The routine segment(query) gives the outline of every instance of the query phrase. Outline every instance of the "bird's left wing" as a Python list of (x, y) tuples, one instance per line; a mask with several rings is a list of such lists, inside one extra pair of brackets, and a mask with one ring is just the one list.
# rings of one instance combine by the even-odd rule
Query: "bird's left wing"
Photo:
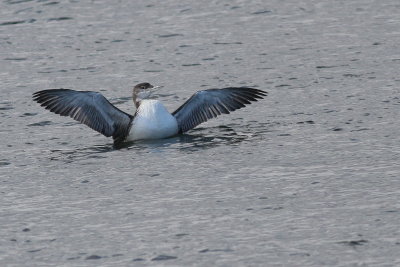
[(180, 107), (171, 114), (177, 119), (179, 130), (182, 133), (187, 131), (208, 120), (209, 119), (214, 118), (221, 114), (229, 114), (230, 112), (243, 107), (247, 104), (251, 104), (251, 101), (257, 101), (257, 99), (262, 99), (268, 93), (259, 89), (239, 87), (230, 87), (230, 88), (202, 90), (197, 92), (193, 95)]

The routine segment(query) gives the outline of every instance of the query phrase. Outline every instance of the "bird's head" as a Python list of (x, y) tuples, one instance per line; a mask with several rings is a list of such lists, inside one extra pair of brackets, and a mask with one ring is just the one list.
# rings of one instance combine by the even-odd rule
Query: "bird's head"
[(154, 86), (149, 83), (145, 82), (146, 83), (140, 83), (134, 86), (133, 91), (133, 99), (136, 105), (136, 103), (138, 103), (143, 100), (146, 99), (150, 98), (151, 95), (160, 88), (162, 87), (160, 86)]

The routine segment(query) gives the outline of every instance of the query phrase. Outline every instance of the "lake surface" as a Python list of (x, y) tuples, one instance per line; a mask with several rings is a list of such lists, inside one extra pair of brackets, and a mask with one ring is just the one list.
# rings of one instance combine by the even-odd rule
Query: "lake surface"
[[(400, 266), (400, 88), (400, 4), (397, 0), (313, 1), (193, 1), (77, 1), (9, 0), (0, 2), (0, 238), (0, 266), (369, 266)], [(235, 86), (248, 86), (269, 91), (268, 97), (247, 107), (203, 124), (185, 135), (163, 140), (133, 143), (119, 150), (113, 149), (112, 141), (69, 118), (61, 117), (42, 108), (30, 98), (34, 91), (51, 88), (99, 91), (120, 109), (133, 113), (131, 90), (134, 84), (145, 81), (164, 87), (157, 96), (172, 112), (197, 90)]]

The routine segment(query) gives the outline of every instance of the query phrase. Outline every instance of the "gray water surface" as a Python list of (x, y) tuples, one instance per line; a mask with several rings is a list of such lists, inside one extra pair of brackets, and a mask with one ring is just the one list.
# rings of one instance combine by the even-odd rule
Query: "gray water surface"
[[(312, 1), (127, 1), (73, 1), (9, 0), (0, 2), (0, 266), (383, 266), (400, 266), (400, 140), (399, 136), (400, 80), (400, 5), (396, 0)], [(172, 112), (197, 90), (235, 86), (249, 86), (268, 91), (269, 97), (246, 108), (203, 124), (184, 135), (168, 139), (130, 144), (119, 150), (113, 149), (112, 141), (71, 119), (52, 114), (31, 100), (32, 92), (49, 88), (64, 88), (99, 91), (120, 109), (132, 113), (131, 86), (144, 80), (164, 87), (157, 97)]]

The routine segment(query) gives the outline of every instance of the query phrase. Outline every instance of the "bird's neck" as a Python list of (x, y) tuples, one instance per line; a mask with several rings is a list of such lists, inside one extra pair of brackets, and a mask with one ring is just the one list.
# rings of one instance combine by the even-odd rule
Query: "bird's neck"
[(134, 104), (137, 110), (139, 108), (140, 102), (140, 101), (135, 93), (133, 93), (132, 97)]

